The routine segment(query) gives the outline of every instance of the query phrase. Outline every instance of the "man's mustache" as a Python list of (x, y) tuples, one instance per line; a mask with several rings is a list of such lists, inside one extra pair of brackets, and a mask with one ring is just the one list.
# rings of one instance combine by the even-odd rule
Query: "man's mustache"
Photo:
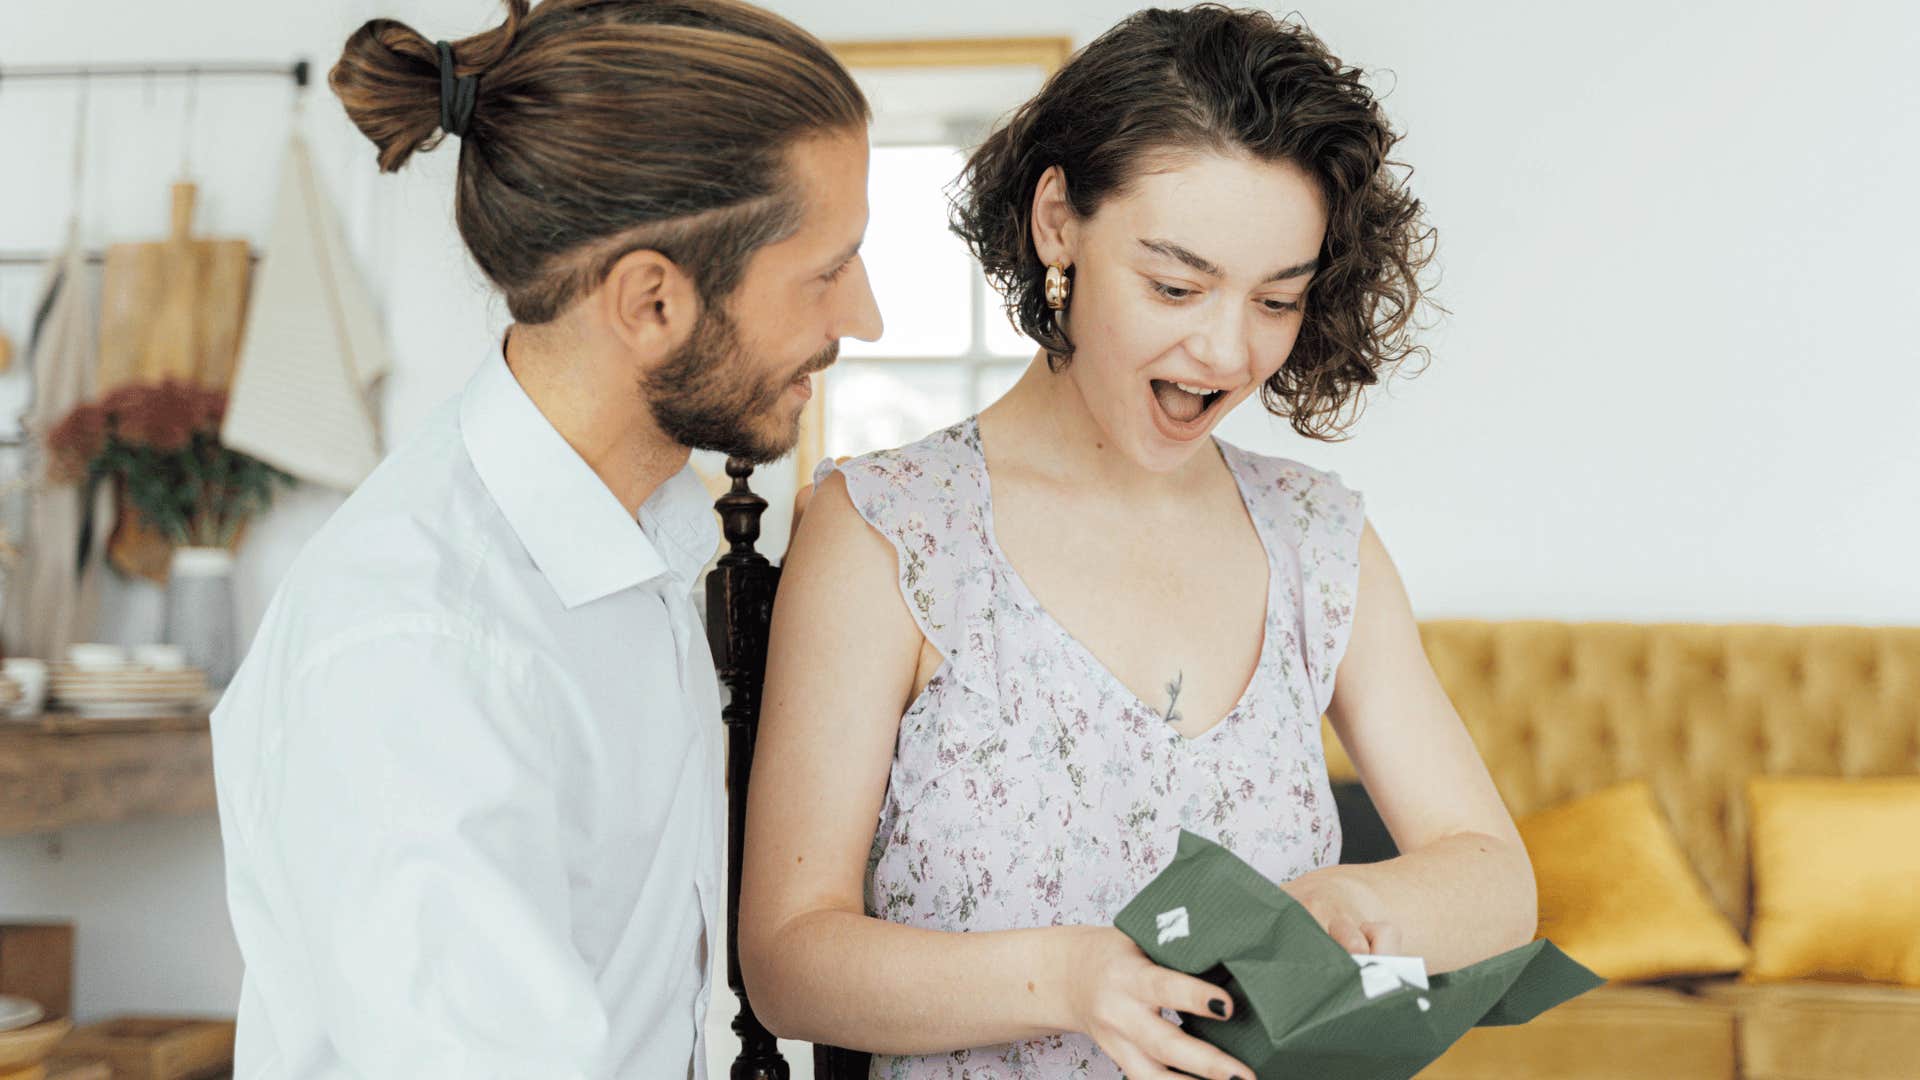
[(835, 342), (807, 362), (794, 378), (813, 374), (831, 367), (837, 360), (840, 348), (839, 342)]
[(773, 407), (784, 395), (791, 384), (798, 379), (823, 371), (838, 361), (839, 343), (835, 342), (807, 361), (788, 379), (767, 385), (762, 388), (755, 408), (762, 410)]

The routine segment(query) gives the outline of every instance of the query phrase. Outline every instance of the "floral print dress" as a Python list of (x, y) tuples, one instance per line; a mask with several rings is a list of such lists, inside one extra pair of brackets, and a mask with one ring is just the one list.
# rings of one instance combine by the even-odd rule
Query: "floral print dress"
[[(858, 513), (897, 548), (900, 588), (924, 636), (946, 659), (900, 721), (896, 752), (869, 858), (865, 905), (872, 916), (916, 927), (962, 932), (1106, 923), (1172, 858), (1181, 828), (1218, 841), (1278, 883), (1338, 860), (1340, 834), (1328, 784), (1319, 726), (1351, 630), (1363, 501), (1334, 474), (1220, 443), (1270, 564), (1265, 636), (1254, 677), (1229, 715), (1196, 737), (1181, 736), (1044, 611), (998, 548), (977, 418), (903, 447), (817, 468), (815, 480), (841, 470)], [(992, 1080), (1030, 1077), (1119, 1078), (1119, 1068), (1085, 1035), (1066, 1034), (927, 1056), (874, 1056), (871, 1076), (891, 1080)]]

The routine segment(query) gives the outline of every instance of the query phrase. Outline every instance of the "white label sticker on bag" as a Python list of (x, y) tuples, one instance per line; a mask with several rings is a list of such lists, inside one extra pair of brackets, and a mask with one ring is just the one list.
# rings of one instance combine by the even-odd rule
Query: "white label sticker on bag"
[(1158, 944), (1163, 945), (1190, 935), (1188, 910), (1183, 906), (1159, 914), (1156, 918), (1158, 930)]
[(1353, 958), (1360, 969), (1363, 991), (1369, 1000), (1408, 986), (1430, 990), (1427, 972), (1423, 958), (1354, 954)]
[(1384, 967), (1379, 966), (1363, 965), (1360, 970), (1363, 991), (1367, 999), (1371, 1000), (1400, 989), (1404, 984), (1395, 973)]

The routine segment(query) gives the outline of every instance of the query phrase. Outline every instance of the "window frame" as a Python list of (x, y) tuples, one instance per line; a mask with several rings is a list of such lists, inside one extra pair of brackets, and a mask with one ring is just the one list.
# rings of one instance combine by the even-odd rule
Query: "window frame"
[[(828, 47), (850, 70), (871, 69), (1038, 67), (1045, 78), (1065, 63), (1072, 51), (1072, 40), (1066, 36), (892, 40), (829, 42)], [(845, 358), (844, 363), (879, 366), (891, 363), (964, 367), (972, 412), (984, 406), (983, 388), (992, 369), (1031, 362), (1030, 358), (992, 353), (987, 343), (988, 319), (1001, 309), (977, 261), (968, 256), (971, 269), (969, 299), (972, 311), (968, 348), (964, 353), (915, 356), (869, 355)], [(811, 469), (823, 456), (830, 405), (829, 380), (824, 376), (801, 415), (800, 438), (794, 454), (795, 484), (800, 487), (810, 482)], [(929, 145), (905, 142), (885, 145)]]

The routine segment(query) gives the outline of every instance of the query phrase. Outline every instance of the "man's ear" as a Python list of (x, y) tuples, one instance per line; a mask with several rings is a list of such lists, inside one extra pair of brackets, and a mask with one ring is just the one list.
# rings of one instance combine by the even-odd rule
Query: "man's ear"
[(700, 300), (692, 279), (678, 265), (657, 250), (639, 249), (620, 257), (600, 287), (597, 297), (601, 318), (610, 331), (636, 353), (647, 358), (664, 357), (674, 352), (687, 339), (700, 316)]
[(1072, 266), (1076, 257), (1078, 219), (1069, 201), (1065, 175), (1058, 165), (1046, 169), (1035, 188), (1030, 211), (1031, 239), (1042, 262), (1048, 265)]

